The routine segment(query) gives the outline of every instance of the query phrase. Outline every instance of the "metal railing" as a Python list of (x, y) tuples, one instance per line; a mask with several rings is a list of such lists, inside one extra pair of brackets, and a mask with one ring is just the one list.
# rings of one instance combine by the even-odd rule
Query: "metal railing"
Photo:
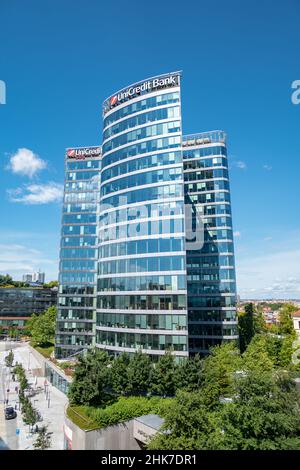
[(216, 143), (220, 142), (225, 144), (226, 142), (226, 134), (224, 131), (220, 130), (216, 130), (207, 132), (200, 133), (187, 135), (183, 136), (182, 144), (184, 148), (185, 147), (188, 146), (203, 145), (212, 143)]

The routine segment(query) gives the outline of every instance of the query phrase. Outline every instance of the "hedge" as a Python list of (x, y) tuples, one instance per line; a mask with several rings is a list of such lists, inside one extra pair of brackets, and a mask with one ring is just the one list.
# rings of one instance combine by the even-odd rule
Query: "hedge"
[(131, 397), (119, 397), (116, 402), (104, 408), (84, 406), (80, 407), (82, 412), (95, 423), (97, 423), (99, 428), (103, 428), (109, 426), (124, 422), (131, 419), (147, 414), (157, 414), (163, 417), (174, 399), (172, 398), (129, 396)]

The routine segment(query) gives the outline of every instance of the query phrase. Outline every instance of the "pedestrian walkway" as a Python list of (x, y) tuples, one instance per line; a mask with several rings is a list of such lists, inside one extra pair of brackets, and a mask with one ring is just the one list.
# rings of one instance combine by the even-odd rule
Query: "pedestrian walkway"
[[(40, 369), (40, 365), (37, 360), (32, 354), (28, 346), (21, 343), (14, 351), (14, 363), (18, 362), (22, 364), (26, 372), (27, 379), (34, 392), (34, 396), (30, 397), (31, 403), (40, 413), (43, 420), (37, 423), (38, 426), (47, 425), (49, 433), (51, 431), (51, 449), (63, 450), (63, 442), (64, 438), (63, 434), (64, 410), (68, 400), (66, 396), (47, 381), (45, 377), (37, 376)], [(2, 387), (2, 393), (9, 401), (9, 406), (16, 407), (18, 415), (16, 419), (5, 421), (3, 411), (0, 410), (1, 415), (0, 420), (0, 436), (9, 448), (22, 450), (31, 449), (38, 434), (29, 434), (29, 427), (23, 423), (17, 391), (14, 388), (20, 384), (12, 381), (12, 377), (5, 365), (4, 358), (7, 354), (0, 342), (0, 368)], [(0, 400), (3, 407), (3, 398), (0, 394)]]

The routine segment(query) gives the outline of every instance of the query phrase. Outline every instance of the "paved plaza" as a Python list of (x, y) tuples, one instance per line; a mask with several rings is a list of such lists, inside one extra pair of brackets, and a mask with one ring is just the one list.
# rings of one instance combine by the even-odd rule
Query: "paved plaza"
[[(5, 357), (12, 348), (14, 355), (14, 363), (17, 362), (21, 363), (25, 370), (29, 384), (34, 388), (35, 395), (30, 398), (32, 404), (40, 413), (42, 417), (42, 421), (38, 423), (38, 426), (47, 425), (49, 433), (51, 431), (51, 449), (63, 450), (63, 433), (64, 411), (67, 401), (67, 397), (61, 392), (46, 381), (44, 377), (39, 375), (41, 370), (40, 365), (30, 351), (30, 349), (26, 343), (12, 343), (5, 341), (0, 341), (0, 449), (24, 450), (33, 449), (33, 444), (38, 434), (29, 434), (29, 426), (23, 423), (21, 412), (19, 408), (18, 394), (14, 388), (19, 386), (18, 382), (12, 380), (12, 376), (5, 364)], [(12, 406), (17, 409), (17, 418), (5, 421), (4, 412), (4, 406)], [(4, 404), (8, 398), (8, 405)]]

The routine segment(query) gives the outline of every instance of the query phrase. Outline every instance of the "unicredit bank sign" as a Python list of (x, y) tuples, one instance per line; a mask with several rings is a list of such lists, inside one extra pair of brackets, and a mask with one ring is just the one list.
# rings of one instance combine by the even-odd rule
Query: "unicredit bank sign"
[(179, 85), (179, 80), (180, 74), (178, 73), (157, 77), (140, 83), (123, 90), (112, 96), (104, 102), (103, 110), (104, 114), (113, 108), (120, 104), (137, 96), (141, 95), (164, 88), (170, 88)]
[(100, 157), (101, 155), (101, 148), (99, 147), (88, 147), (86, 148), (67, 149), (66, 153), (66, 157), (72, 159), (83, 159), (96, 157)]

